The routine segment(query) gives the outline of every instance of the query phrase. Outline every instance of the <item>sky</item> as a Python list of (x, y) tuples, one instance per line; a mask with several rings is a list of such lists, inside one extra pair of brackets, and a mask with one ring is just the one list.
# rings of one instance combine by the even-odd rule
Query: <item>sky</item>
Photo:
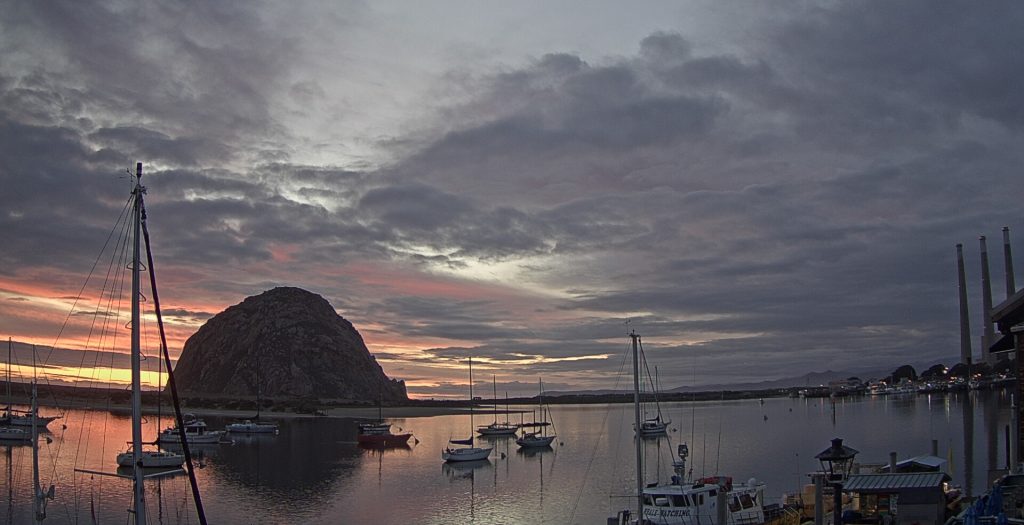
[[(143, 162), (148, 221), (173, 355), (210, 315), (274, 286), (298, 286), (322, 295), (358, 329), (388, 376), (405, 380), (412, 397), (464, 396), (469, 355), (482, 386), (490, 379), (512, 396), (533, 393), (539, 377), (550, 390), (624, 388), (623, 356), (636, 329), (663, 388), (779, 379), (812, 371), (869, 369), (954, 361), (960, 356), (955, 244), (964, 243), (976, 355), (981, 322), (979, 235), (988, 235), (994, 300), (1005, 299), (1001, 228), (1007, 225), (1018, 254), (1024, 253), (1021, 170), (1024, 160), (1024, 5), (1013, 2), (642, 2), (163, 2), (6, 1), (0, 17), (0, 334), (26, 343), (127, 352), (127, 333), (99, 343), (94, 333), (98, 294), (76, 301), (96, 260), (132, 190), (126, 171)], [(68, 368), (82, 354), (71, 353), (46, 364)]]

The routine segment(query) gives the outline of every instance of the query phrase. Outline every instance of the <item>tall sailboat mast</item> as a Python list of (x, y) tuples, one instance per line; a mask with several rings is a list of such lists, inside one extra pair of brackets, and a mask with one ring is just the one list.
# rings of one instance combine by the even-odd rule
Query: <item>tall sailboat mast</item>
[(142, 417), (141, 405), (140, 308), (140, 270), (141, 266), (140, 255), (142, 195), (145, 190), (141, 184), (142, 170), (142, 163), (138, 162), (136, 168), (136, 177), (134, 190), (133, 224), (132, 292), (131, 305), (132, 320), (131, 325), (132, 426), (133, 467), (134, 489), (134, 518), (136, 524), (147, 524), (143, 472), (141, 466), (141, 456), (143, 448), (141, 422)]
[(640, 390), (640, 376), (638, 351), (638, 347), (640, 336), (635, 331), (631, 331), (630, 335), (632, 342), (634, 385), (634, 413), (636, 434), (635, 441), (636, 465), (636, 475), (638, 519), (642, 522), (643, 518), (643, 467), (641, 446), (642, 440), (640, 434), (641, 425)]

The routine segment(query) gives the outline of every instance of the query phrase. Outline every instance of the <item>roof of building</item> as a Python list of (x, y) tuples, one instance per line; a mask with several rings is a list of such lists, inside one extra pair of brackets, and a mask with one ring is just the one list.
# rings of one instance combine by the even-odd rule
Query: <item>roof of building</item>
[(1024, 287), (1009, 297), (1000, 304), (993, 307), (991, 313), (993, 322), (997, 324), (999, 329), (1004, 333), (1009, 333), (1011, 327), (1024, 322)]
[(943, 483), (951, 480), (950, 476), (941, 472), (927, 472), (921, 473), (873, 474), (852, 475), (843, 484), (843, 491), (864, 492), (886, 492), (907, 489), (934, 488), (941, 487)]

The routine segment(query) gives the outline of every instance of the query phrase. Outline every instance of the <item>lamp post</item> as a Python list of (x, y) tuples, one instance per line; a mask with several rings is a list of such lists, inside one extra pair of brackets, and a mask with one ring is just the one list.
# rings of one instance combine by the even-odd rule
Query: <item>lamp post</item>
[(859, 451), (843, 445), (843, 438), (832, 438), (830, 447), (814, 457), (819, 460), (822, 470), (825, 474), (827, 482), (833, 487), (834, 495), (833, 524), (838, 525), (842, 524), (842, 485), (851, 472), (854, 458)]

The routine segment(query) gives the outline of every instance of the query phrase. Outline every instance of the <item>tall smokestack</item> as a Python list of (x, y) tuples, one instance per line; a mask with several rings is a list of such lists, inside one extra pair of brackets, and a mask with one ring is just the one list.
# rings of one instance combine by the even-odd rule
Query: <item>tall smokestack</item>
[(971, 334), (970, 327), (965, 269), (963, 255), (963, 244), (956, 244), (958, 277), (960, 320), (960, 331), (961, 363), (971, 365), (972, 361)]
[(987, 247), (986, 238), (983, 234), (979, 239), (980, 243), (980, 250), (982, 278), (982, 289), (983, 311), (982, 352), (984, 361), (990, 365), (994, 363), (994, 355), (988, 350), (995, 340), (995, 336), (993, 326), (991, 319), (992, 305), (992, 295), (991, 290)]
[(1015, 284), (1010, 242), (1009, 229), (1008, 227), (1002, 227), (1004, 250), (1004, 261), (1006, 280), (1006, 285), (1007, 299), (1015, 293)]

